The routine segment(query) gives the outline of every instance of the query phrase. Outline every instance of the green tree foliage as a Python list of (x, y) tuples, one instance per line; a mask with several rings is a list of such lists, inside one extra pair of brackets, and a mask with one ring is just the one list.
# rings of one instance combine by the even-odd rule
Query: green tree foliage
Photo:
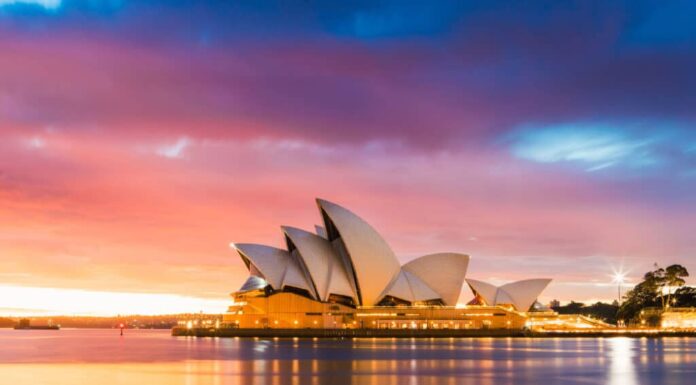
[(673, 307), (696, 307), (696, 288), (688, 287), (682, 287), (677, 289), (673, 296)]
[[(689, 276), (687, 269), (680, 265), (671, 265), (666, 268), (661, 268), (655, 263), (655, 270), (648, 272), (644, 275), (643, 280), (639, 283), (631, 290), (627, 292), (619, 309), (617, 317), (625, 321), (635, 320), (643, 308), (652, 307), (666, 308), (671, 302), (673, 306), (685, 306), (678, 304), (680, 298), (683, 298), (684, 303), (690, 301), (690, 291), (682, 290), (688, 288), (681, 288), (685, 283), (684, 278)], [(672, 292), (675, 287), (679, 288)]]
[(618, 311), (617, 318), (627, 322), (636, 318), (645, 307), (658, 307), (662, 305), (658, 296), (658, 288), (653, 279), (646, 274), (644, 281), (635, 286), (632, 290), (628, 291), (624, 297), (621, 305)]
[(571, 301), (569, 304), (562, 306), (555, 307), (552, 309), (560, 314), (579, 314), (588, 316), (602, 320), (605, 322), (614, 324), (618, 321), (616, 317), (618, 308), (618, 304), (609, 304), (600, 302), (587, 306), (582, 303)]
[(664, 278), (665, 282), (669, 289), (667, 297), (667, 304), (675, 305), (672, 303), (672, 299), (674, 293), (672, 292), (674, 288), (679, 289), (686, 284), (684, 278), (690, 276), (686, 268), (680, 265), (673, 265), (669, 266), (665, 269)]

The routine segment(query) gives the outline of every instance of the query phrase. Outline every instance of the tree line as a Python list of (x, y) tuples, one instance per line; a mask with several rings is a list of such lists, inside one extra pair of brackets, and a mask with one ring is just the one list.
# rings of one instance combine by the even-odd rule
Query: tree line
[(590, 305), (585, 305), (584, 303), (571, 301), (569, 304), (562, 306), (558, 306), (551, 308), (559, 314), (579, 314), (602, 320), (603, 321), (612, 324), (617, 324), (617, 312), (619, 308), (618, 303), (615, 301), (611, 304), (600, 302)]
[(623, 298), (617, 314), (618, 319), (628, 322), (637, 319), (643, 309), (648, 308), (656, 308), (664, 310), (670, 307), (696, 307), (696, 289), (694, 288), (685, 286), (685, 278), (689, 276), (688, 270), (684, 266), (676, 264), (663, 268), (655, 264), (654, 270), (648, 272), (643, 276), (643, 280), (639, 283), (631, 290), (627, 292)]
[(676, 264), (662, 268), (655, 264), (653, 270), (644, 274), (642, 281), (626, 293), (621, 299), (621, 305), (616, 301), (610, 304), (601, 302), (589, 305), (572, 301), (566, 305), (551, 308), (560, 314), (581, 314), (602, 320), (608, 323), (615, 324), (620, 320), (627, 324), (637, 320), (642, 310), (649, 308), (656, 308), (661, 311), (671, 307), (696, 307), (696, 288), (685, 286), (685, 278), (689, 276), (689, 272), (684, 266)]

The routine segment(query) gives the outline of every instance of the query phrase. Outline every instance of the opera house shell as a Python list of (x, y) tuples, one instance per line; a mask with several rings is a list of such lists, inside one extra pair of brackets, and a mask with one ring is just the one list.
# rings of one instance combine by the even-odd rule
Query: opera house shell
[(494, 306), (500, 306), (509, 305), (520, 311), (526, 311), (530, 309), (540, 294), (548, 285), (552, 279), (531, 279), (514, 282), (498, 287), (481, 281), (470, 279), (466, 279), (467, 283), (476, 297), (475, 302), (483, 305)]
[(317, 204), (325, 226), (318, 228), (317, 234), (289, 226), (281, 226), (288, 248), (282, 249), (254, 244), (233, 244), (251, 274), (241, 290), (264, 289), (272, 291), (287, 291), (306, 296), (317, 301), (341, 303), (356, 306), (376, 306), (386, 304), (422, 304), (455, 306), (464, 282), (469, 260), (469, 255), (454, 253), (442, 253), (426, 255), (411, 261), (402, 266), (389, 246), (373, 227), (352, 212), (334, 203), (318, 199)]
[(475, 305), (457, 306), (464, 283), (470, 258), (466, 254), (447, 252), (421, 256), (402, 265), (388, 244), (373, 227), (357, 215), (343, 207), (325, 200), (316, 200), (323, 223), (312, 232), (289, 226), (280, 226), (286, 243), (284, 249), (263, 245), (242, 243), (232, 244), (251, 275), (238, 291), (233, 294), (234, 302), (222, 320), (230, 328), (262, 328), (266, 329), (319, 328), (434, 329), (438, 328), (467, 329), (524, 328), (529, 322), (529, 309), (550, 280), (528, 280), (498, 287), (475, 280), (466, 280), (476, 297)]

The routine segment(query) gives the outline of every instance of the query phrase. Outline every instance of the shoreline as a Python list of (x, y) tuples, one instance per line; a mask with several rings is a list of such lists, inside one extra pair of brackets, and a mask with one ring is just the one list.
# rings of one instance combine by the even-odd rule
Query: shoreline
[(696, 331), (673, 331), (630, 329), (619, 329), (584, 331), (553, 331), (545, 332), (502, 329), (447, 330), (439, 329), (422, 330), (406, 329), (248, 329), (226, 328), (217, 329), (213, 328), (184, 328), (174, 327), (171, 332), (172, 336), (179, 337), (246, 338), (605, 338), (620, 337), (643, 338), (682, 337), (696, 337)]

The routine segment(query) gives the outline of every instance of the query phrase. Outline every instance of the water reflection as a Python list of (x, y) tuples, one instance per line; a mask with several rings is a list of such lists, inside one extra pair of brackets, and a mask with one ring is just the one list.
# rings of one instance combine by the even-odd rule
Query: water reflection
[(691, 384), (696, 372), (696, 339), (630, 339), (626, 338), (590, 339), (384, 339), (329, 340), (311, 339), (203, 339), (170, 337), (167, 332), (132, 331), (121, 339), (111, 331), (87, 331), (66, 330), (58, 332), (28, 332), (0, 331), (0, 383), (57, 385), (90, 384), (116, 385), (127, 384), (169, 385), (285, 384), (375, 384), (487, 384), (494, 385), (517, 384), (590, 384), (624, 385), (663, 384)]
[(634, 357), (633, 345), (636, 340), (627, 338), (613, 338), (609, 340), (610, 367), (609, 376), (609, 385), (634, 385), (638, 384), (636, 376), (636, 369), (633, 361)]

